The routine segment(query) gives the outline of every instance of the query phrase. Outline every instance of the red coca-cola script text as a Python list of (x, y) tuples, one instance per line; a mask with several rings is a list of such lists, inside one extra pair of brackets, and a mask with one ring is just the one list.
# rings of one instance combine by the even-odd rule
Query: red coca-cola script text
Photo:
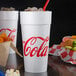
[[(24, 44), (24, 55), (27, 56), (29, 55), (31, 57), (35, 56), (38, 57), (42, 57), (47, 55), (48, 51), (48, 45), (49, 37), (46, 37), (45, 39), (41, 37), (33, 37), (29, 38), (26, 42), (22, 42), (26, 44)], [(40, 45), (37, 45), (38, 44)]]

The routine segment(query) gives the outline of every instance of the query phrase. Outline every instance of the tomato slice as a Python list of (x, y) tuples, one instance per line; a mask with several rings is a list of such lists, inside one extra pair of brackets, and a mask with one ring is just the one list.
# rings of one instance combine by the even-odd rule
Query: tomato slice
[(67, 37), (63, 37), (62, 41), (64, 42), (71, 39), (71, 36), (65, 36)]

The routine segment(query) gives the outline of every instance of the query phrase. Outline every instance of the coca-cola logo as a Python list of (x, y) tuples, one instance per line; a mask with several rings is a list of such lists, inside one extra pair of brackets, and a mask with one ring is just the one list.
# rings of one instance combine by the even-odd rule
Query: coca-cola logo
[(15, 34), (16, 30), (15, 28), (12, 30), (8, 28), (2, 28), (1, 30), (0, 28), (0, 32), (4, 32), (2, 31), (8, 32), (8, 37), (12, 38), (13, 42), (15, 38), (14, 32)]
[(27, 41), (23, 41), (24, 45), (24, 55), (27, 56), (34, 57), (32, 56), (40, 57), (47, 56), (48, 50), (48, 44), (47, 46), (49, 39), (49, 37), (44, 38), (40, 37), (33, 37), (29, 38)]

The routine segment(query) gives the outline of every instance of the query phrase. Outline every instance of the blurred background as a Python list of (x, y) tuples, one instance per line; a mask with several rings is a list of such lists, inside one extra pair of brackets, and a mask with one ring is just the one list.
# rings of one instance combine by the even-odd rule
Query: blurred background
[[(48, 5), (47, 10), (52, 11), (52, 21), (50, 35), (50, 46), (52, 46), (54, 44), (59, 44), (64, 36), (71, 35), (75, 35), (76, 33), (76, 4), (75, 0), (50, 0), (50, 3)], [(21, 9), (21, 11), (28, 7), (38, 7), (39, 8), (44, 6), (46, 0), (0, 0), (0, 7), (12, 7), (17, 8), (15, 9), (20, 11)], [(19, 29), (18, 27), (18, 31), (17, 46), (18, 50), (22, 50), (22, 45), (21, 40), (22, 42), (21, 34), (21, 30), (20, 23), (18, 23)]]

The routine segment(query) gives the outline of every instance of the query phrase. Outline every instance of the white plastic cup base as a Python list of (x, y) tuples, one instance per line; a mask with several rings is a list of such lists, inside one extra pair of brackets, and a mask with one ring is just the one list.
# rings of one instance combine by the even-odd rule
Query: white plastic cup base
[(25, 72), (32, 73), (43, 73), (48, 71), (46, 70), (40, 71), (42, 70), (36, 71), (34, 71), (30, 70), (32, 71), (28, 70), (25, 69)]
[[(35, 59), (34, 58), (31, 60), (31, 59), (29, 59), (29, 62), (26, 62), (26, 58), (24, 58), (24, 66), (25, 66), (25, 70), (26, 72), (30, 72), (30, 73), (42, 73), (47, 71), (48, 61), (47, 61), (48, 59), (46, 57), (49, 57), (47, 56), (45, 57), (45, 59), (43, 58), (42, 59), (40, 58), (39, 59)], [(40, 61), (39, 59), (41, 59)], [(35, 60), (37, 60), (35, 61)], [(45, 61), (44, 61), (45, 60)]]
[(16, 69), (17, 69), (18, 64), (17, 66), (17, 60), (16, 53), (13, 54), (10, 54), (7, 61), (6, 68), (11, 69), (11, 68)]

